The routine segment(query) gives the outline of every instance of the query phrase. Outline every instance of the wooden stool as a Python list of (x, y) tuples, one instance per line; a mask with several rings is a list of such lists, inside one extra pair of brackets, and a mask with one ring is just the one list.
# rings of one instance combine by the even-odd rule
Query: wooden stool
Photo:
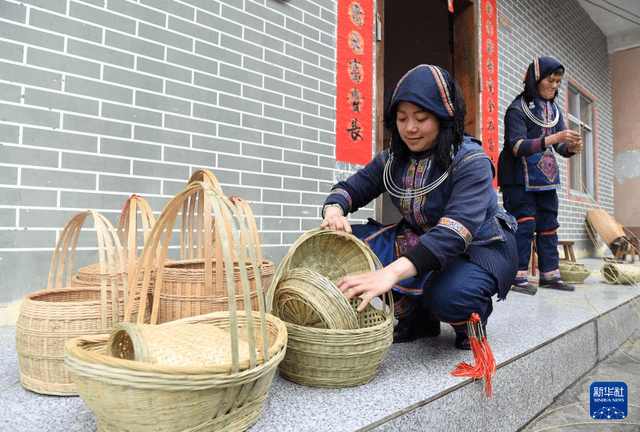
[[(564, 257), (559, 259), (561, 261), (572, 262), (576, 262), (574, 253), (573, 248), (574, 241), (558, 241), (558, 245), (563, 247)], [(537, 258), (537, 251), (536, 240), (534, 236), (531, 248), (531, 275), (535, 277), (536, 276)]]
[(562, 245), (563, 246), (564, 258), (560, 258), (560, 261), (576, 262), (576, 261), (573, 249), (574, 241), (558, 241), (558, 245)]

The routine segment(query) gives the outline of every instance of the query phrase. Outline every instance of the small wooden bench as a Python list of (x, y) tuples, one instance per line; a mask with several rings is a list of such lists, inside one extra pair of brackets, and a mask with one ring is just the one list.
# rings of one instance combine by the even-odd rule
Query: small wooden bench
[[(558, 246), (563, 246), (563, 250), (564, 256), (559, 259), (560, 261), (569, 262), (576, 262), (573, 247), (575, 241), (558, 241)], [(536, 239), (534, 238), (532, 243), (531, 256), (531, 275), (536, 277), (537, 265), (537, 254)]]

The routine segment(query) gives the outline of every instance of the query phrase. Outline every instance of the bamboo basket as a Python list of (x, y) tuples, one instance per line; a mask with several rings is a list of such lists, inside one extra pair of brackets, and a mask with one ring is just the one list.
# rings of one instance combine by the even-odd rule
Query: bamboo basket
[[(124, 272), (128, 275), (132, 275), (138, 262), (137, 251), (141, 239), (143, 245), (147, 239), (155, 221), (152, 209), (146, 200), (139, 195), (133, 194), (128, 198), (123, 207), (121, 216), (118, 225), (117, 232), (123, 246), (123, 253), (126, 264)], [(89, 286), (99, 284), (103, 276), (100, 272), (100, 263), (94, 263), (79, 269), (77, 274), (72, 279), (71, 286)], [(122, 275), (125, 273), (118, 273), (118, 282), (122, 285)], [(143, 238), (139, 239), (139, 227), (143, 232)], [(138, 225), (138, 213), (140, 222)]]
[[(317, 387), (337, 388), (360, 385), (368, 382), (373, 379), (393, 340), (393, 299), (388, 291), (382, 297), (381, 307), (377, 308), (370, 304), (361, 312), (355, 311), (362, 300), (356, 297), (349, 302), (357, 318), (357, 329), (341, 330), (312, 327), (286, 322), (289, 337), (287, 353), (279, 367), (282, 377), (299, 384)], [(328, 279), (333, 278), (338, 280), (344, 276), (358, 274), (383, 267), (369, 247), (353, 235), (338, 231), (315, 229), (306, 233), (294, 243), (277, 270), (269, 297), (272, 306), (275, 311), (280, 310), (276, 290), (282, 286), (280, 282), (286, 280), (286, 274), (292, 269), (313, 268)], [(328, 262), (335, 262), (337, 268), (331, 268), (329, 278), (321, 272)], [(316, 247), (299, 247), (308, 243)], [(307, 254), (316, 256), (316, 259), (308, 259)], [(321, 258), (325, 253), (332, 258)], [(292, 267), (295, 265), (310, 267)], [(338, 260), (332, 259), (337, 255)]]
[[(306, 268), (316, 272), (335, 284), (345, 276), (360, 274), (376, 269), (375, 256), (365, 244), (356, 237), (344, 232), (318, 228), (310, 230), (303, 234), (293, 243), (288, 252), (281, 261), (273, 277), (272, 285), (276, 285), (288, 270), (294, 268)], [(271, 309), (273, 296), (268, 294), (268, 304)]]
[(609, 284), (634, 284), (640, 281), (640, 267), (630, 264), (625, 264), (609, 262), (610, 263), (605, 263), (601, 269), (601, 273), (605, 282)]
[(592, 209), (587, 212), (587, 218), (588, 224), (594, 232), (600, 235), (607, 246), (612, 250), (616, 248), (616, 243), (620, 241), (621, 238), (625, 237), (625, 233), (621, 225), (604, 209)]
[(287, 271), (274, 290), (274, 309), (272, 313), (286, 322), (308, 327), (342, 330), (357, 329), (359, 324), (356, 313), (352, 308), (350, 303), (339, 289), (331, 282), (315, 271), (305, 268), (295, 268)]
[[(64, 341), (75, 337), (108, 332), (110, 327), (123, 319), (126, 301), (129, 297), (126, 275), (123, 268), (122, 249), (114, 229), (105, 217), (94, 211), (89, 210), (78, 214), (65, 225), (56, 246), (50, 268), (47, 289), (28, 294), (22, 302), (16, 326), (16, 345), (20, 367), (20, 379), (23, 387), (39, 393), (58, 395), (77, 395), (76, 389), (64, 365), (63, 358)], [(83, 224), (89, 215), (94, 219), (96, 230), (101, 280), (92, 286), (70, 287), (76, 247)], [(142, 313), (140, 320), (148, 320), (150, 310), (137, 308), (136, 313)], [(118, 284), (117, 274), (124, 276)], [(132, 301), (139, 304), (139, 296)]]
[(559, 270), (563, 281), (568, 283), (577, 284), (582, 284), (590, 274), (590, 271), (586, 269), (582, 263), (567, 262), (565, 263), (559, 263)]
[[(247, 260), (248, 255), (247, 242), (256, 246), (258, 254), (258, 261), (265, 294), (266, 293), (272, 281), (275, 268), (273, 261), (263, 259), (260, 244), (258, 229), (253, 212), (248, 202), (240, 197), (234, 195), (228, 198), (236, 207), (235, 217), (243, 218), (248, 227), (249, 231), (248, 238), (243, 236), (241, 239), (242, 245), (241, 249), (243, 252), (240, 257), (236, 255), (236, 251), (232, 249), (232, 255), (234, 260), (243, 259)], [(204, 169), (195, 170), (188, 182), (201, 181), (209, 185), (223, 195), (221, 185), (215, 176), (211, 171)], [(194, 220), (183, 220), (183, 231), (187, 233), (188, 227), (193, 227)], [(184, 213), (192, 215), (196, 214), (195, 209), (191, 208), (188, 212), (185, 207)], [(193, 259), (195, 255), (190, 255), (189, 259)], [(195, 223), (202, 223), (198, 219)], [(195, 201), (191, 203), (195, 207)], [(184, 256), (183, 259), (188, 259)]]
[[(65, 344), (65, 362), (83, 399), (98, 418), (99, 431), (242, 431), (252, 425), (259, 417), (277, 366), (284, 357), (287, 340), (286, 326), (279, 318), (266, 313), (262, 290), (257, 290), (258, 310), (253, 310), (249, 299), (252, 291), (261, 284), (259, 272), (251, 281), (245, 261), (234, 262), (231, 250), (241, 253), (240, 235), (248, 235), (248, 228), (242, 219), (234, 217), (235, 208), (224, 195), (202, 182), (192, 182), (169, 202), (159, 217), (143, 250), (134, 277), (135, 281), (143, 274), (139, 296), (145, 299), (153, 272), (150, 265), (155, 250), (160, 245), (151, 319), (151, 325), (162, 322), (159, 307), (165, 272), (165, 260), (176, 220), (184, 203), (202, 192), (204, 213), (201, 236), (207, 277), (203, 289), (210, 289), (213, 284), (221, 285), (221, 279), (225, 279), (229, 301), (228, 310), (190, 317), (161, 324), (156, 327), (189, 324), (211, 324), (230, 334), (230, 344), (225, 347), (232, 362), (195, 367), (174, 358), (168, 364), (150, 363), (124, 358), (130, 355), (107, 356), (108, 335), (76, 338)], [(219, 260), (212, 260), (212, 232), (216, 234)], [(130, 305), (125, 314), (125, 323), (131, 323), (135, 308)], [(242, 286), (242, 308), (236, 300), (236, 283)], [(249, 247), (251, 264), (258, 262), (255, 247)], [(153, 336), (146, 343), (171, 343)], [(248, 360), (242, 353), (248, 345)], [(234, 281), (234, 274), (240, 274), (239, 283)], [(143, 324), (138, 315), (135, 325)], [(127, 352), (121, 346), (115, 352)], [(184, 354), (183, 348), (174, 348)]]

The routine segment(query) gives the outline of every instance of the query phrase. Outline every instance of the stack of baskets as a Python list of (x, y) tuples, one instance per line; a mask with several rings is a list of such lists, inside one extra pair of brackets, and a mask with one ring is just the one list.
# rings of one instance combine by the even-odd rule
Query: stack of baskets
[(291, 381), (304, 385), (333, 388), (360, 385), (368, 382), (374, 377), (392, 342), (393, 324), (393, 302), (389, 293), (385, 293), (378, 308), (370, 304), (361, 312), (356, 311), (362, 299), (356, 297), (349, 302), (335, 285), (342, 277), (359, 274), (380, 268), (381, 264), (371, 250), (357, 238), (344, 232), (316, 229), (304, 234), (294, 243), (276, 271), (268, 297), (273, 314), (283, 319), (287, 327), (289, 338), (286, 355), (279, 367), (282, 376)]
[[(193, 181), (168, 203), (156, 222), (142, 251), (132, 279), (142, 281), (140, 287), (129, 294), (145, 299), (150, 291), (151, 279), (155, 279), (150, 327), (145, 326), (139, 314), (147, 305), (129, 303), (124, 322), (113, 329), (110, 336), (106, 334), (72, 339), (65, 344), (65, 363), (84, 401), (97, 414), (99, 430), (171, 431), (175, 430), (228, 431), (244, 430), (258, 420), (277, 366), (284, 357), (288, 331), (281, 320), (267, 313), (259, 273), (251, 270), (258, 268), (256, 245), (247, 240), (244, 245), (240, 238), (251, 239), (247, 225), (232, 202), (218, 190), (203, 182)], [(172, 295), (168, 290), (167, 277), (173, 270), (165, 263), (175, 223), (181, 209), (189, 214), (193, 208), (199, 208), (201, 216), (195, 226), (187, 216), (187, 229), (183, 229), (196, 260), (200, 257), (202, 282), (182, 282), (181, 292), (174, 295), (185, 297), (194, 305), (188, 308), (169, 302), (166, 297)], [(215, 292), (227, 299), (225, 310), (206, 314), (208, 296)], [(197, 315), (176, 320), (177, 315), (190, 313)], [(248, 252), (248, 258), (239, 260), (233, 258), (244, 255), (243, 246)], [(157, 270), (151, 266), (157, 251)], [(201, 362), (194, 364), (193, 358), (204, 355)], [(211, 354), (207, 348), (214, 345), (216, 353)], [(183, 255), (190, 255), (183, 247)]]
[[(108, 332), (111, 326), (123, 319), (127, 299), (134, 301), (139, 319), (143, 322), (149, 318), (149, 310), (138, 306), (139, 296), (129, 294), (124, 256), (118, 237), (111, 223), (102, 215), (89, 209), (73, 217), (63, 229), (52, 258), (47, 289), (30, 293), (23, 299), (16, 327), (16, 344), (20, 366), (20, 380), (24, 387), (39, 393), (58, 395), (77, 395), (76, 389), (63, 362), (63, 347), (65, 341), (74, 337), (98, 334)], [(71, 286), (76, 248), (84, 224), (89, 215), (94, 220), (97, 238), (99, 262), (96, 266), (99, 277), (92, 282), (79, 286)]]
[(584, 264), (575, 262), (559, 262), (559, 270), (563, 281), (568, 283), (577, 284), (582, 284), (590, 274), (589, 270), (585, 268)]

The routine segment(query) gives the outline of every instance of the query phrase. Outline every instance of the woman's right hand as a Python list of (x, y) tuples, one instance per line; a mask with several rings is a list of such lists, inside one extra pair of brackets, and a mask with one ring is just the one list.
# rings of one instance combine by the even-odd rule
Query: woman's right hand
[(344, 216), (341, 208), (333, 207), (327, 207), (325, 212), (325, 216), (320, 228), (329, 228), (335, 230), (343, 231), (349, 233), (353, 233), (347, 217)]
[(582, 137), (579, 132), (568, 129), (556, 133), (549, 136), (545, 138), (546, 147), (556, 144), (560, 143), (565, 142), (569, 144), (577, 144), (582, 141)]

